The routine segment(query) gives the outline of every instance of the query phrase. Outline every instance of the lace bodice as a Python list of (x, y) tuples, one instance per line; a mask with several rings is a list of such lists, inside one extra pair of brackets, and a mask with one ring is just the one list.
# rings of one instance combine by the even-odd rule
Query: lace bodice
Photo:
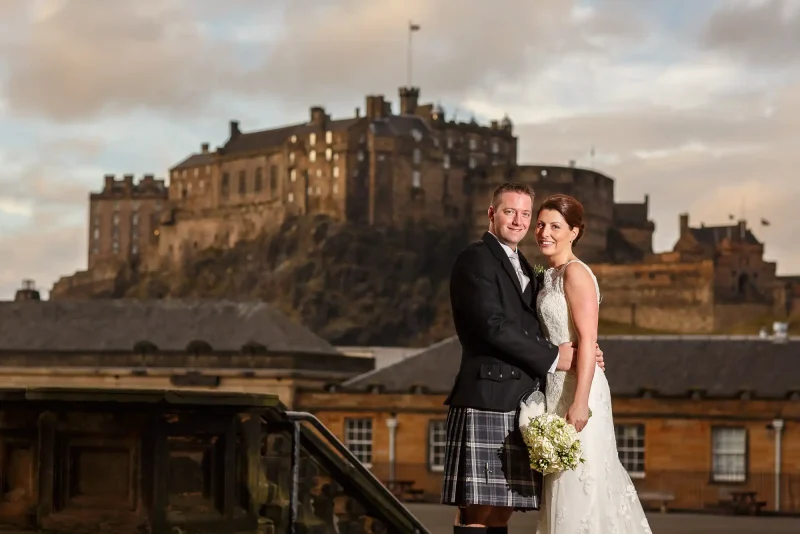
[(599, 287), (596, 278), (589, 267), (579, 260), (572, 260), (559, 267), (549, 269), (545, 272), (542, 287), (537, 297), (537, 309), (545, 335), (552, 344), (557, 345), (571, 341), (578, 341), (564, 291), (564, 275), (567, 265), (574, 262), (582, 265), (588, 270), (594, 281), (599, 305), (600, 297)]

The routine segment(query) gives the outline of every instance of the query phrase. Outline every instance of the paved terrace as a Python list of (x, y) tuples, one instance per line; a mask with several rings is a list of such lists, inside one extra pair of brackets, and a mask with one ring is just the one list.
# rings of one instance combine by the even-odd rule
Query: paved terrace
[[(777, 534), (800, 532), (800, 518), (792, 517), (770, 517), (728, 516), (661, 513), (648, 513), (648, 518), (653, 534)], [(453, 507), (431, 504), (407, 504), (408, 509), (417, 516), (432, 534), (452, 534), (452, 525), (455, 513)], [(537, 513), (532, 512), (523, 514), (515, 514), (510, 524), (509, 534), (536, 534)]]

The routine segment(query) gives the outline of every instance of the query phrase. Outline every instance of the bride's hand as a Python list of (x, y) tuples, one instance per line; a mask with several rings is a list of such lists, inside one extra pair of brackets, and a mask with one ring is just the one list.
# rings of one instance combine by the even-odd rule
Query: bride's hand
[(573, 403), (566, 414), (566, 421), (574, 426), (577, 432), (581, 432), (588, 422), (590, 415), (590, 411), (588, 403)]

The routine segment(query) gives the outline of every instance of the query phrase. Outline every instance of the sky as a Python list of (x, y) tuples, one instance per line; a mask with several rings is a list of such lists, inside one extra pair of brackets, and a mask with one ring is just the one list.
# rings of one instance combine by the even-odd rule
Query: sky
[(33, 279), (45, 296), (56, 280), (86, 267), (88, 194), (101, 188), (104, 173), (166, 176), (168, 169), (208, 141), (213, 148), (226, 142), (229, 120), (238, 120), (244, 132), (307, 120), (310, 106), (321, 105), (335, 117), (352, 116), (368, 94), (384, 94), (397, 106), (397, 87), (407, 84), (408, 21), (421, 26), (412, 38), (412, 83), (421, 87), (421, 101), (441, 104), (449, 117), (483, 122), (509, 115), (519, 138), (519, 163), (566, 164), (571, 160), (614, 177), (617, 201), (641, 201), (648, 193), (657, 251), (669, 250), (677, 238), (679, 213), (689, 212), (691, 225), (727, 224), (730, 216), (745, 219), (765, 245), (765, 259), (778, 262), (778, 274), (800, 273), (800, 250), (794, 238), (800, 178), (800, 1), (555, 0), (483, 2), (456, 0), (147, 0), (114, 3), (107, 0), (0, 0), (0, 299), (10, 298), (23, 279)]

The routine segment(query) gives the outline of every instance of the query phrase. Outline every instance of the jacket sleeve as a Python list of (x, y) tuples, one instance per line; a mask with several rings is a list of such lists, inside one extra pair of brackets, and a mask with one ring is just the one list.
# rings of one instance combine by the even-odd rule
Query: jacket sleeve
[(510, 322), (506, 315), (495, 276), (495, 271), (479, 254), (462, 254), (454, 266), (451, 282), (451, 294), (462, 315), (468, 317), (474, 332), (501, 352), (504, 360), (510, 364), (522, 368), (534, 376), (545, 377), (553, 366), (558, 356), (558, 348), (532, 332), (523, 331), (519, 326)]

